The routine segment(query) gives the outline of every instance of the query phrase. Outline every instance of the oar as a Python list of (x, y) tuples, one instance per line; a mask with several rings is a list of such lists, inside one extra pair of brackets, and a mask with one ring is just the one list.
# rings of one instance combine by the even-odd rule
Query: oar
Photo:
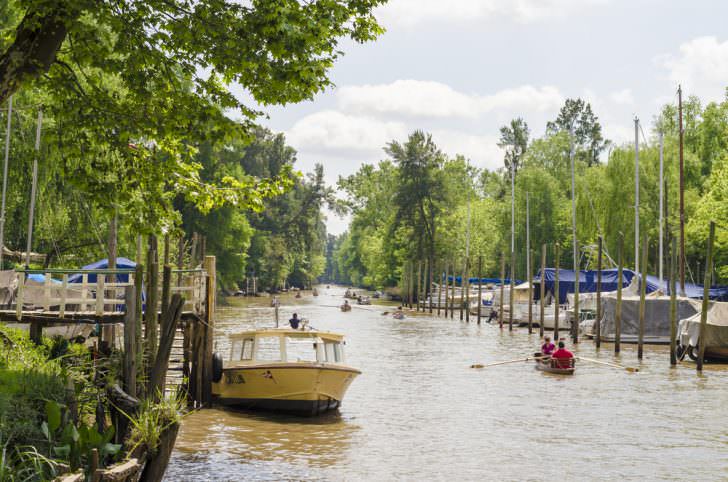
[(623, 369), (629, 372), (638, 372), (640, 369), (633, 367), (628, 367), (621, 365), (613, 363), (605, 362), (588, 358), (582, 357), (577, 357), (578, 359), (594, 363), (612, 367), (617, 368)]
[(481, 364), (474, 364), (469, 367), (471, 368), (484, 368), (489, 367), (506, 364), (519, 362), (523, 362), (534, 359), (534, 357), (526, 357), (528, 358), (523, 358), (512, 360), (498, 362), (486, 364), (485, 365)]

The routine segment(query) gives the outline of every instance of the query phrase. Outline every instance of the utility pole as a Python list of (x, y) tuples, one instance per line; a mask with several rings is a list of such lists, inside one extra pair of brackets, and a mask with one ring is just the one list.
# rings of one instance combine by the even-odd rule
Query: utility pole
[(3, 263), (4, 241), (4, 232), (6, 208), (7, 176), (8, 178), (9, 151), (11, 136), (12, 99), (12, 94), (8, 100), (8, 108), (6, 134), (5, 145), (5, 156), (3, 174), (2, 201), (0, 216), (0, 270), (2, 269)]
[(639, 119), (635, 116), (634, 120), (635, 136), (635, 212), (635, 239), (634, 244), (635, 248), (634, 252), (635, 268), (635, 273), (639, 274), (639, 259), (640, 255), (639, 248), (639, 136), (638, 138), (639, 130)]
[(682, 90), (680, 85), (678, 89), (679, 127), (679, 217), (680, 243), (679, 263), (680, 269), (680, 294), (685, 296), (685, 224), (684, 201), (684, 169), (683, 138), (684, 134), (683, 127), (682, 104)]

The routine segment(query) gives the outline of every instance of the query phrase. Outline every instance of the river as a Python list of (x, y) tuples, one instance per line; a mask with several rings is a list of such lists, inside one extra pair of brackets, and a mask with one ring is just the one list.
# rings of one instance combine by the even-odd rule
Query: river
[[(646, 347), (643, 363), (637, 363), (636, 347), (623, 345), (621, 356), (614, 357), (612, 345), (604, 344), (597, 354), (593, 342), (584, 340), (573, 349), (579, 355), (639, 367), (638, 373), (582, 362), (573, 377), (561, 377), (536, 371), (530, 361), (475, 370), (469, 365), (519, 358), (533, 352), (539, 345), (538, 333), (530, 336), (523, 328), (512, 332), (492, 325), (427, 316), (410, 316), (400, 321), (381, 314), (388, 306), (357, 306), (346, 314), (338, 310), (345, 289), (331, 286), (315, 298), (307, 292), (302, 299), (284, 298), (280, 318), (286, 321), (294, 310), (309, 320), (314, 327), (346, 334), (347, 363), (364, 371), (351, 385), (340, 411), (314, 419), (208, 409), (192, 413), (184, 419), (165, 481), (294, 480), (663, 480), (728, 480), (728, 365), (708, 365), (700, 376), (691, 362), (670, 369), (667, 347)], [(268, 298), (235, 301), (236, 305), (218, 309), (216, 348), (226, 354), (228, 333), (274, 324)]]

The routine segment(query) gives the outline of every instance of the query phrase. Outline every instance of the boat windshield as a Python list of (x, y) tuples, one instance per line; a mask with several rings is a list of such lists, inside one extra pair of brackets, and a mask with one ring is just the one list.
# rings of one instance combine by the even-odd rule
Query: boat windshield
[(326, 340), (324, 343), (324, 361), (330, 363), (343, 363), (343, 353), (342, 344), (337, 341), (332, 341)]
[(231, 352), (230, 361), (236, 361), (251, 360), (253, 356), (254, 338), (251, 337), (238, 340), (234, 340), (231, 347)]
[(317, 361), (317, 346), (320, 340), (316, 338), (306, 337), (286, 337), (286, 352), (287, 360), (291, 362), (298, 361), (313, 362)]
[(279, 336), (258, 336), (255, 352), (255, 359), (258, 361), (282, 361), (281, 350), (281, 344)]

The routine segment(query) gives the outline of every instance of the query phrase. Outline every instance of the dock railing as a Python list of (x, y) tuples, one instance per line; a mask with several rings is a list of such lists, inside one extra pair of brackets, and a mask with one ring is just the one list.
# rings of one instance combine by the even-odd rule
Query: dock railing
[[(135, 269), (20, 269), (16, 270), (18, 274), (18, 282), (15, 300), (15, 314), (18, 321), (22, 320), (24, 313), (39, 313), (59, 318), (64, 318), (70, 315), (96, 317), (102, 317), (110, 315), (122, 315), (125, 311), (125, 303), (124, 294), (127, 287), (136, 286)], [(172, 271), (171, 295), (177, 293), (185, 298), (184, 312), (199, 314), (205, 310), (206, 277), (208, 273), (203, 269), (178, 269)], [(156, 309), (160, 311), (162, 298), (160, 285)], [(33, 280), (29, 275), (43, 275), (43, 282)], [(148, 286), (143, 286), (145, 294)]]

